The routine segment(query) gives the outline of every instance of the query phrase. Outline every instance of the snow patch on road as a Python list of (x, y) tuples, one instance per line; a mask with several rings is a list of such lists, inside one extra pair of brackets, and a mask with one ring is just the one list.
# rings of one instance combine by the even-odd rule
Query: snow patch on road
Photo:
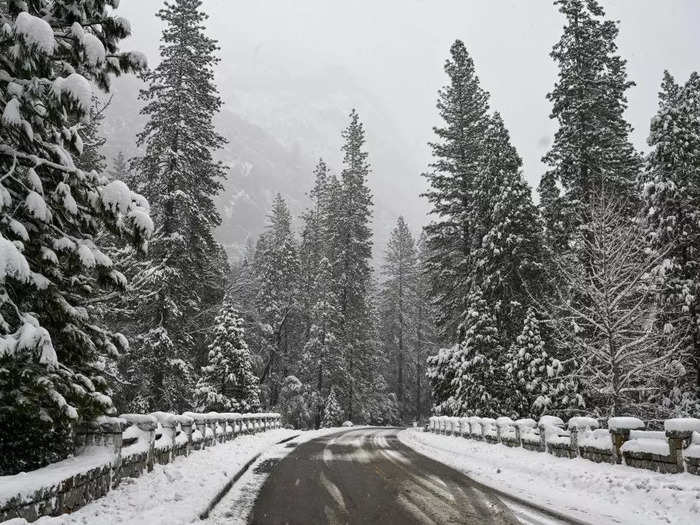
[(566, 459), (518, 448), (511, 448), (458, 437), (444, 436), (410, 429), (398, 433), (399, 440), (406, 445), (431, 458), (452, 467), (478, 482), (585, 522), (600, 524), (695, 524), (700, 523), (700, 477), (689, 474), (664, 474), (618, 465), (598, 464), (582, 459)]

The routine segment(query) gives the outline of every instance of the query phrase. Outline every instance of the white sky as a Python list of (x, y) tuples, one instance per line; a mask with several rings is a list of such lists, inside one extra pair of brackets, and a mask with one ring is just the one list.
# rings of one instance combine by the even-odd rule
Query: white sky
[[(431, 139), (431, 126), (436, 123), (435, 101), (437, 89), (445, 82), (442, 66), (454, 39), (462, 39), (473, 56), (483, 87), (491, 93), (491, 107), (501, 112), (514, 143), (524, 160), (524, 174), (532, 186), (536, 186), (544, 169), (539, 160), (550, 143), (555, 126), (549, 119), (550, 105), (544, 97), (555, 81), (556, 69), (548, 53), (562, 31), (563, 19), (550, 0), (251, 0), (204, 0), (204, 7), (210, 15), (209, 33), (220, 41), (222, 61), (218, 70), (224, 100), (234, 100), (237, 89), (254, 90), (262, 87), (268, 94), (308, 84), (309, 103), (322, 96), (324, 87), (331, 77), (350, 78), (345, 95), (351, 100), (356, 96), (359, 111), (369, 131), (369, 153), (393, 140), (388, 136), (373, 144), (371, 128), (380, 129), (380, 119), (391, 118), (400, 152), (405, 150), (409, 174), (401, 182), (419, 193), (423, 183), (418, 174), (424, 170), (429, 157), (426, 142)], [(636, 145), (643, 149), (648, 131), (648, 124), (656, 109), (658, 88), (664, 67), (669, 69), (679, 80), (685, 81), (692, 70), (700, 68), (700, 0), (602, 0), (609, 17), (621, 20), (620, 52), (628, 61), (629, 78), (638, 84), (630, 90), (628, 117), (635, 129), (633, 138)], [(132, 21), (134, 37), (123, 47), (144, 50), (154, 64), (156, 60), (160, 28), (153, 15), (160, 5), (159, 0), (123, 0), (119, 11)], [(380, 113), (369, 107), (363, 112), (362, 102), (369, 97), (381, 107)], [(421, 206), (417, 199), (406, 206)], [(260, 114), (261, 123), (270, 117)], [(304, 106), (304, 97), (296, 102)], [(247, 116), (255, 122), (255, 113)]]

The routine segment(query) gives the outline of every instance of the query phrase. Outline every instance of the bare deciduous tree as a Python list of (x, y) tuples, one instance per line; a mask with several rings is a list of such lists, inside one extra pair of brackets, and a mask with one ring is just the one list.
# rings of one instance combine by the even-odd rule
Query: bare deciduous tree
[(658, 284), (657, 271), (668, 250), (652, 252), (647, 249), (642, 228), (623, 213), (624, 205), (600, 195), (588, 210), (584, 228), (580, 230), (574, 241), (577, 245), (576, 255), (562, 256), (555, 262), (560, 276), (553, 299), (547, 306), (558, 344), (562, 344), (575, 363), (575, 376), (583, 385), (593, 405), (617, 415), (632, 403), (641, 411), (645, 401), (650, 399), (682, 371), (679, 365), (680, 339), (669, 322), (659, 328), (660, 310), (656, 301)]

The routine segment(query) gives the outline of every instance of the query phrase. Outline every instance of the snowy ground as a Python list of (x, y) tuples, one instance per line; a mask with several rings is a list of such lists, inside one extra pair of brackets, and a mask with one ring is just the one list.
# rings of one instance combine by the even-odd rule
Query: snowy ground
[(625, 524), (700, 524), (700, 477), (687, 474), (659, 474), (649, 471), (623, 466), (597, 464), (587, 460), (558, 458), (551, 455), (486, 443), (464, 438), (438, 435), (413, 429), (398, 433), (400, 441), (421, 453), (461, 471), (476, 481), (586, 522), (598, 524), (614, 523)]
[(284, 458), (293, 450), (295, 446), (319, 437), (349, 429), (345, 428), (330, 428), (304, 432), (298, 437), (289, 442), (272, 447), (265, 451), (251, 467), (234, 485), (231, 490), (219, 503), (205, 522), (214, 525), (222, 524), (231, 525), (243, 525), (247, 523), (248, 516), (253, 508), (257, 496), (269, 473), (257, 467), (269, 460), (278, 460)]
[(204, 511), (209, 503), (235, 473), (255, 455), (268, 449), (281, 440), (299, 434), (299, 431), (279, 429), (255, 435), (241, 436), (230, 442), (195, 452), (186, 458), (179, 458), (167, 465), (156, 465), (153, 471), (138, 478), (124, 478), (119, 487), (100, 499), (87, 505), (74, 513), (53, 518), (46, 517), (34, 522), (43, 525), (74, 524), (127, 524), (152, 525), (165, 524), (172, 525), (192, 522)]

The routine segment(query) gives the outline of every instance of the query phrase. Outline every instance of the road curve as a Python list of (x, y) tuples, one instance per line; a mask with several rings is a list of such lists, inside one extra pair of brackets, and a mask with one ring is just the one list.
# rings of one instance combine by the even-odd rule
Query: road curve
[(375, 524), (390, 525), (431, 524), (475, 524), (564, 523), (521, 504), (505, 503), (503, 498), (455, 470), (421, 455), (398, 441), (396, 429), (363, 428), (323, 437), (300, 445), (280, 462), (265, 481), (248, 522), (257, 525)]

